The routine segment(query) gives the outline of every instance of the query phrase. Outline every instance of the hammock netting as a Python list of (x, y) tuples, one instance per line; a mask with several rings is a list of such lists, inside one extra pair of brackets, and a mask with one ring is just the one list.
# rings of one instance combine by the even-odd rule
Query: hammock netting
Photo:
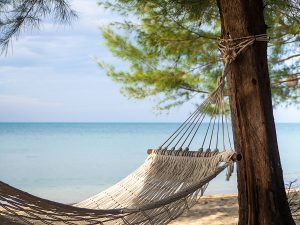
[[(4, 182), (0, 182), (0, 224), (102, 224), (166, 224), (180, 215), (187, 209), (193, 206), (203, 194), (210, 181), (227, 168), (227, 180), (231, 174), (236, 154), (232, 148), (231, 131), (229, 127), (228, 110), (226, 106), (224, 94), (225, 79), (230, 64), (240, 52), (255, 41), (266, 41), (266, 35), (258, 35), (228, 41), (220, 41), (219, 47), (222, 53), (226, 68), (218, 81), (217, 87), (178, 128), (159, 148), (148, 150), (148, 156), (144, 163), (135, 171), (113, 186), (92, 197), (73, 205), (66, 205), (37, 197), (10, 186)], [(233, 43), (238, 40), (238, 44)]]

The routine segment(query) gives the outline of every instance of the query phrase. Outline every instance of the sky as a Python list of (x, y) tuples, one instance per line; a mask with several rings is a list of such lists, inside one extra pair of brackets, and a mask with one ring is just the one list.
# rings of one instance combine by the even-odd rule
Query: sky
[[(101, 32), (98, 28), (111, 22), (125, 19), (98, 6), (96, 0), (74, 0), (70, 2), (80, 17), (73, 22), (71, 26), (54, 24), (48, 21), (44, 23), (39, 30), (27, 31), (21, 34), (18, 40), (14, 41), (13, 46), (6, 56), (0, 56), (0, 122), (178, 122), (183, 121), (194, 108), (193, 104), (188, 103), (167, 113), (159, 113), (153, 109), (156, 103), (153, 99), (139, 100), (128, 99), (120, 93), (120, 85), (110, 80), (102, 70), (96, 65), (96, 59), (108, 62), (121, 67), (126, 67), (125, 63), (114, 58), (109, 52), (101, 36)], [(294, 107), (276, 109), (274, 113), (276, 122), (300, 122), (300, 110)]]

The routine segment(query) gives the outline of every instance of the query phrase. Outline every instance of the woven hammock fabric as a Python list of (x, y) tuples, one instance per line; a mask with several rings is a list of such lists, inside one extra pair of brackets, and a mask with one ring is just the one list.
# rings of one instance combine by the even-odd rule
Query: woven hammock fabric
[(190, 152), (186, 153), (173, 151), (161, 151), (157, 150), (148, 156), (144, 164), (131, 174), (115, 185), (108, 189), (92, 197), (73, 206), (66, 205), (42, 199), (21, 191), (2, 182), (0, 184), (0, 220), (1, 224), (165, 224), (179, 216), (186, 209), (194, 205), (198, 199), (203, 193), (207, 186), (208, 182), (216, 176), (227, 167), (232, 164), (231, 158), (234, 152), (227, 151), (219, 153), (200, 152)]

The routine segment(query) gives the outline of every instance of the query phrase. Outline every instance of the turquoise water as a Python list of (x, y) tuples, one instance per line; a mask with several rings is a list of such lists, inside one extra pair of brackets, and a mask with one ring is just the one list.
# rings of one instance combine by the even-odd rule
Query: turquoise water
[[(0, 123), (0, 180), (26, 191), (41, 197), (65, 203), (70, 203), (80, 201), (105, 189), (124, 177), (140, 165), (146, 158), (146, 150), (160, 145), (179, 124), (173, 123)], [(300, 153), (299, 141), (300, 135), (300, 124), (277, 124), (277, 132), (285, 180), (287, 182), (297, 178), (300, 182), (300, 169), (299, 165)], [(225, 182), (225, 175), (221, 174), (210, 184), (207, 193), (229, 193), (236, 192), (236, 179), (235, 174), (229, 182)]]

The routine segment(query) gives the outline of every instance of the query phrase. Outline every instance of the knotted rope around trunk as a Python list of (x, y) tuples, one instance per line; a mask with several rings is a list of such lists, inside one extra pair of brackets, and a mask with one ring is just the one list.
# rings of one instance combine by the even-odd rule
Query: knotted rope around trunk
[(265, 34), (260, 34), (258, 35), (252, 35), (244, 37), (234, 38), (228, 37), (230, 38), (220, 38), (219, 40), (218, 49), (220, 50), (221, 54), (221, 59), (222, 59), (224, 63), (224, 67), (222, 75), (220, 79), (224, 80), (228, 73), (230, 64), (234, 61), (235, 61), (238, 56), (248, 47), (254, 44), (256, 41), (261, 42), (267, 42), (269, 41), (269, 37)]

